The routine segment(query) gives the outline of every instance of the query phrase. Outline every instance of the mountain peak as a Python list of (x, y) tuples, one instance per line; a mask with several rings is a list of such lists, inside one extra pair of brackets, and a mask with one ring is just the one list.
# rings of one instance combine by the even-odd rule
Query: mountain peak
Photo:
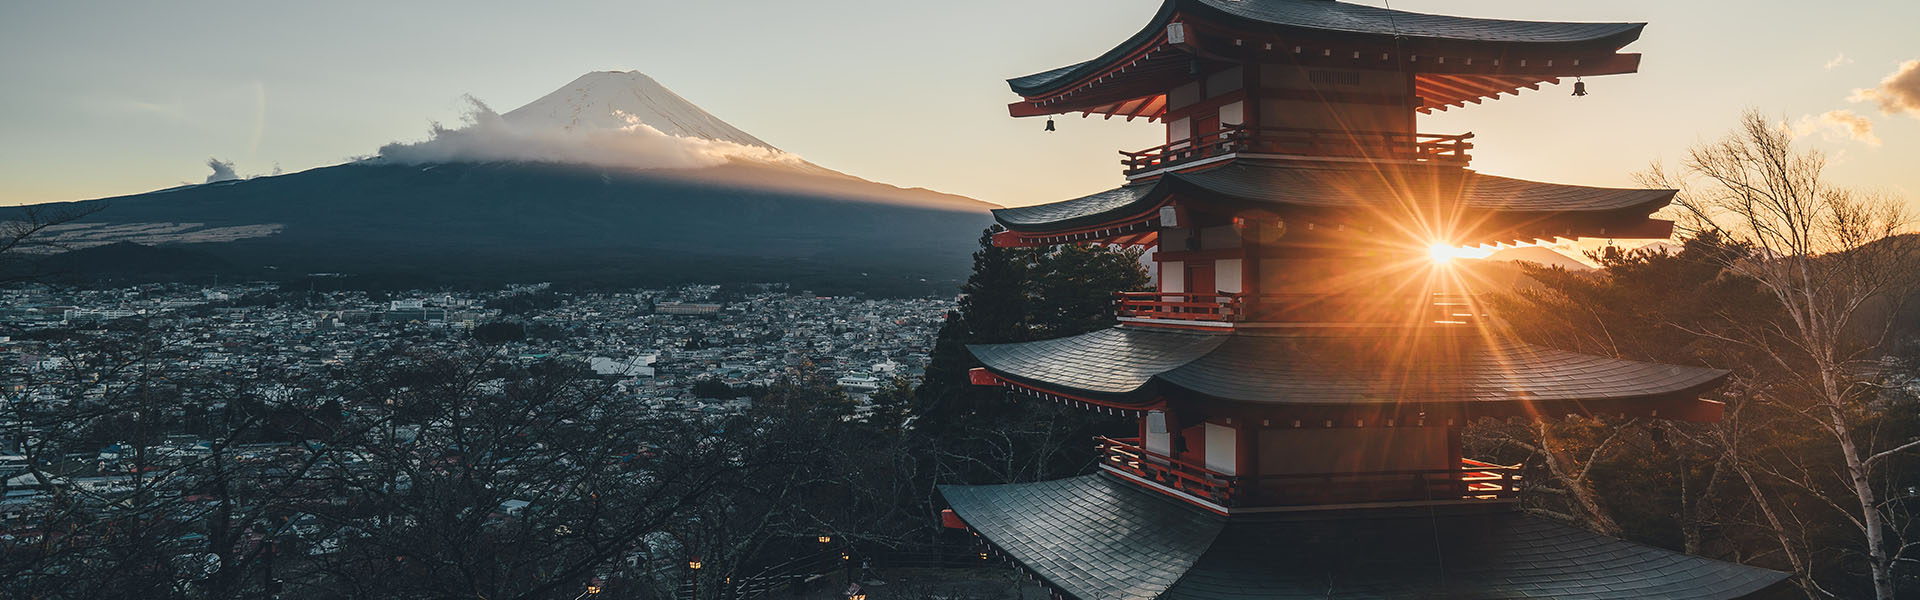
[(776, 150), (773, 146), (719, 119), (639, 71), (595, 71), (584, 74), (556, 91), (502, 115), (503, 120), (515, 125), (558, 129), (570, 132), (586, 130), (618, 130), (642, 123), (669, 135), (721, 141)]

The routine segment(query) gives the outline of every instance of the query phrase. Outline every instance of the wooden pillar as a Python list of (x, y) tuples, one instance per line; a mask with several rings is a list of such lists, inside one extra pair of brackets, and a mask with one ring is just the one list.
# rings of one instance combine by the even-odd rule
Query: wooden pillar
[(1252, 298), (1248, 303), (1249, 311), (1261, 292), (1260, 274), (1261, 252), (1263, 247), (1261, 242), (1264, 232), (1273, 225), (1249, 217), (1243, 230), (1241, 242), (1243, 249), (1241, 285), (1243, 293)]
[(1259, 91), (1261, 87), (1261, 64), (1253, 61), (1242, 62), (1243, 78), (1242, 86), (1243, 94), (1243, 125), (1249, 129), (1257, 129), (1261, 126), (1260, 117), (1261, 113)]
[(1259, 438), (1261, 431), (1258, 419), (1238, 418), (1233, 421), (1236, 428), (1237, 458), (1237, 473), (1243, 476), (1255, 476), (1260, 474), (1259, 457)]
[(1417, 85), (1417, 73), (1409, 71), (1406, 75), (1405, 87), (1406, 93), (1401, 103), (1406, 119), (1406, 132), (1410, 134), (1418, 132), (1418, 113), (1415, 109), (1414, 99), (1418, 96)]
[(1448, 455), (1447, 469), (1459, 469), (1463, 461), (1462, 426), (1448, 426), (1447, 431)]

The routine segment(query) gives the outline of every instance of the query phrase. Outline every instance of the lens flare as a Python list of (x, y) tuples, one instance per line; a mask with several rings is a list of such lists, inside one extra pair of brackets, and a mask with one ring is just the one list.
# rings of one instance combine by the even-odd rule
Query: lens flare
[(1475, 247), (1457, 247), (1445, 243), (1435, 242), (1428, 247), (1428, 255), (1431, 261), (1437, 265), (1447, 264), (1456, 259), (1484, 259), (1491, 255), (1491, 250)]

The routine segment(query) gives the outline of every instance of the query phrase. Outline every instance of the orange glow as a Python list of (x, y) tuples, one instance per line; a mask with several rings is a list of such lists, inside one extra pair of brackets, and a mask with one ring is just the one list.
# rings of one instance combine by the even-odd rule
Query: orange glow
[(1437, 242), (1429, 245), (1428, 252), (1430, 260), (1437, 265), (1447, 264), (1456, 259), (1484, 259), (1492, 254), (1493, 250), (1477, 247), (1457, 247)]

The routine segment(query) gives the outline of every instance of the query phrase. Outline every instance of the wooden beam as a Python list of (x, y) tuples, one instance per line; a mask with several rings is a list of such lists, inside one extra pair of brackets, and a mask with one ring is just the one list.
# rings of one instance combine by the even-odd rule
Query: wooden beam
[(1118, 104), (1114, 113), (1108, 115), (1107, 118), (1110, 119), (1114, 116), (1125, 116), (1130, 120), (1137, 116), (1144, 110), (1146, 106), (1153, 102), (1159, 96), (1146, 96), (1129, 102)]
[(1448, 93), (1446, 97), (1440, 100), (1462, 100), (1476, 104), (1480, 103), (1482, 97), (1487, 95), (1484, 89), (1442, 80), (1434, 76), (1420, 76), (1416, 87), (1422, 86)]

